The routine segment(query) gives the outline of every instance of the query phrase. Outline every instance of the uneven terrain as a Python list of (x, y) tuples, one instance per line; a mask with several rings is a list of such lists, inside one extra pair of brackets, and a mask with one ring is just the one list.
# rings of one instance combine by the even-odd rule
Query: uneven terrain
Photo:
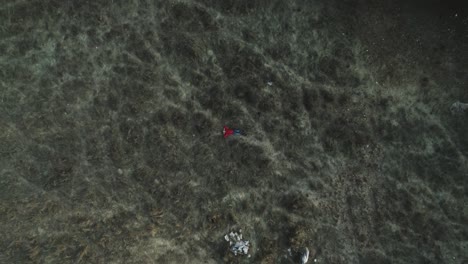
[[(39, 1), (5, 0), (0, 9), (0, 212), (0, 263), (298, 263), (298, 253), (307, 246), (311, 253), (309, 262), (330, 263), (468, 263), (468, 113), (451, 113), (450, 106), (457, 101), (468, 103), (468, 10), (456, 1), (331, 1), (227, 0)], [(252, 245), (249, 256), (233, 256), (223, 235), (239, 228)], [(244, 129), (248, 136), (222, 138), (222, 125)]]

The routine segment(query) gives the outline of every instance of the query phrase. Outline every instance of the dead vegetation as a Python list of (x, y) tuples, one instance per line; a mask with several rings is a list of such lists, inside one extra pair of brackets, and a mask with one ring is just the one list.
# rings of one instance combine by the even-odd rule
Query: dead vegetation
[[(296, 252), (306, 246), (322, 263), (424, 263), (466, 260), (466, 224), (468, 216), (462, 205), (465, 198), (468, 146), (468, 126), (462, 120), (467, 115), (450, 115), (450, 105), (454, 100), (468, 101), (461, 85), (465, 80), (462, 49), (453, 38), (433, 49), (435, 62), (419, 57), (427, 53), (398, 38), (408, 24), (387, 15), (379, 5), (351, 5), (338, 1), (325, 5), (316, 1), (135, 1), (104, 6), (95, 2), (64, 2), (52, 0), (31, 3), (11, 0), (0, 9), (0, 46), (5, 53), (0, 54), (0, 224), (1, 244), (0, 263), (217, 263), (224, 260), (233, 263), (295, 263), (295, 258), (285, 258), (288, 247)], [(252, 244), (252, 259), (239, 259), (229, 254), (221, 236), (234, 227), (244, 229)], [(247, 130), (248, 137), (223, 139), (220, 134), (223, 124)], [(437, 26), (429, 30), (428, 44), (440, 32)], [(392, 45), (409, 52), (393, 56)], [(388, 43), (376, 38), (385, 32), (392, 38)], [(361, 11), (370, 16), (355, 16)]]

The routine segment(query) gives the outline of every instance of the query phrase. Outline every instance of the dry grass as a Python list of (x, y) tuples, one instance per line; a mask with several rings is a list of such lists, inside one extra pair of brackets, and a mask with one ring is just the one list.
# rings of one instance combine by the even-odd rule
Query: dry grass
[[(357, 6), (339, 0), (326, 5), (317, 1), (135, 1), (104, 5), (97, 2), (29, 1), (10, 0), (0, 10), (0, 85), (0, 228), (1, 242), (0, 263), (295, 263), (297, 257), (286, 257), (288, 247), (295, 252), (306, 246), (319, 261), (330, 263), (456, 263), (467, 261), (466, 201), (468, 144), (466, 114), (452, 116), (448, 108), (455, 101), (468, 101), (464, 89), (468, 42), (447, 32), (426, 13), (419, 14), (414, 25), (408, 22), (413, 8), (403, 8), (400, 17), (386, 11), (395, 7), (372, 3)], [(252, 245), (250, 260), (230, 255), (222, 235), (240, 227)], [(225, 124), (247, 130), (248, 137), (223, 139), (219, 129)], [(458, 21), (442, 17), (463, 35), (464, 13)]]

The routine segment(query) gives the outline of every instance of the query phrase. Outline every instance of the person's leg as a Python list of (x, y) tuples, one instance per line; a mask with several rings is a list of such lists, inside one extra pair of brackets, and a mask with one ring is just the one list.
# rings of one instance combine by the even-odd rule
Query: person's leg
[(240, 129), (234, 129), (234, 135), (241, 135), (241, 133)]

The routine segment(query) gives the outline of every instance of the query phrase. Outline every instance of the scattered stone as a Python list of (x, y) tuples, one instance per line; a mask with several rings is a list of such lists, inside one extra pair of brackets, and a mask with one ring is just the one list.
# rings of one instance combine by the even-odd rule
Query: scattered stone
[[(309, 260), (309, 258), (315, 256), (316, 252), (314, 248), (313, 247), (311, 252), (307, 247), (298, 248), (288, 248), (287, 250), (288, 254), (284, 255), (285, 259), (289, 257), (292, 261), (294, 263), (306, 264)], [(314, 258), (313, 262), (317, 262), (317, 259)]]
[(308, 248), (306, 247), (304, 251), (301, 256), (301, 264), (303, 264), (307, 263), (307, 262), (309, 258), (309, 253), (310, 253)]
[(452, 113), (453, 114), (460, 114), (465, 112), (468, 108), (468, 103), (462, 103), (458, 101), (451, 105), (450, 110)]
[(249, 253), (248, 252), (250, 245), (248, 240), (243, 240), (243, 238), (241, 232), (243, 230), (239, 230), (239, 232), (229, 232), (231, 233), (225, 235), (224, 237), (227, 242), (229, 242), (230, 250), (236, 257), (238, 255), (236, 254), (244, 255), (248, 255), (249, 258), (251, 256), (247, 254)]

